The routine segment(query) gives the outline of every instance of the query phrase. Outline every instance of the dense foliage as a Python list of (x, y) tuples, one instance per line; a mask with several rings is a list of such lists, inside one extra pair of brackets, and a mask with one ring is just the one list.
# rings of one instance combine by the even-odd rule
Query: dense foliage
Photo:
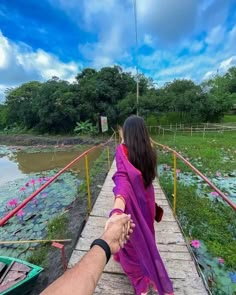
[[(16, 88), (7, 90), (5, 103), (0, 106), (0, 128), (11, 128), (17, 126), (26, 129), (33, 129), (42, 132), (73, 132), (77, 122), (84, 122), (88, 120), (95, 126), (99, 115), (107, 115), (110, 126), (114, 126), (118, 123), (122, 122), (127, 116), (136, 112), (136, 79), (131, 73), (123, 72), (119, 66), (113, 67), (105, 67), (99, 70), (87, 68), (76, 76), (76, 82), (71, 84), (56, 77), (44, 82), (31, 81)], [(236, 67), (230, 69), (224, 76), (217, 76), (201, 85), (196, 85), (192, 80), (176, 80), (166, 84), (161, 88), (156, 88), (152, 80), (147, 78), (143, 75), (139, 75), (139, 113), (146, 118), (153, 118), (150, 123), (158, 123), (157, 119), (165, 114), (170, 123), (180, 122), (209, 121), (216, 121), (221, 119), (224, 113), (230, 109), (236, 100)]]

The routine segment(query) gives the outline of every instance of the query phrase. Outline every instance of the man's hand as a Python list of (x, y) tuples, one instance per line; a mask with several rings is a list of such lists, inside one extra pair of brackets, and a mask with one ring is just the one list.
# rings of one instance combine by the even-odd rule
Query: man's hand
[(110, 217), (106, 223), (104, 235), (101, 238), (107, 242), (110, 247), (112, 255), (113, 254), (114, 254), (120, 250), (120, 248), (124, 246), (124, 245), (130, 237), (130, 233), (131, 235), (135, 226), (135, 225), (132, 220), (130, 215), (123, 214), (121, 215), (115, 215), (115, 214)]

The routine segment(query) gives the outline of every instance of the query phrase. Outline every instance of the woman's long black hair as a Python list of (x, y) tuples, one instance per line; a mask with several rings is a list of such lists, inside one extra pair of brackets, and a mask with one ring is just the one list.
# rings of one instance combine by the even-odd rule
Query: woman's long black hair
[(151, 144), (147, 128), (144, 121), (140, 116), (132, 116), (128, 117), (124, 123), (123, 128), (124, 143), (126, 144), (128, 151), (128, 158), (132, 165), (139, 170), (142, 174), (145, 186), (146, 188), (151, 184), (154, 179), (156, 175), (156, 168), (157, 170), (156, 164), (157, 160), (156, 159), (156, 153)]

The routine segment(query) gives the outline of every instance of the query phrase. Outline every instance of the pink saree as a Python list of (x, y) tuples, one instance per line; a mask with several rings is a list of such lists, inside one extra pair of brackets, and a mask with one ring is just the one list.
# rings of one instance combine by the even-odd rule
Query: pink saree
[(122, 148), (122, 145), (119, 145), (116, 151), (116, 160), (117, 170), (113, 177), (113, 180), (115, 184), (113, 191), (116, 196), (121, 195), (125, 200), (126, 204), (125, 213), (130, 214), (136, 226), (130, 239), (123, 249), (120, 250), (114, 257), (116, 261), (120, 263), (124, 271), (130, 280), (135, 290), (135, 294), (139, 295), (144, 292), (147, 292), (151, 283), (158, 291), (159, 295), (173, 294), (173, 288), (162, 260), (157, 249), (155, 241), (154, 223), (155, 205), (155, 198), (153, 184), (146, 188), (144, 186), (141, 172), (134, 167), (128, 160)]

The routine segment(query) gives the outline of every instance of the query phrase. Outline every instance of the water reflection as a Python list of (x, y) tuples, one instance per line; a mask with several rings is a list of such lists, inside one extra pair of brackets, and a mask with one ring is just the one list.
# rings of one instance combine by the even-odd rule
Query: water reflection
[[(20, 178), (27, 174), (32, 173), (40, 172), (64, 167), (74, 159), (80, 155), (84, 150), (81, 149), (77, 151), (66, 151), (44, 152), (36, 152), (32, 153), (26, 152), (19, 152), (13, 155), (0, 158), (0, 186), (8, 181), (12, 181)], [(80, 178), (85, 175), (85, 159), (83, 158), (71, 167), (72, 171), (79, 174)], [(98, 157), (101, 152), (101, 148), (93, 150), (88, 156), (89, 162), (90, 168), (93, 163)], [(84, 149), (88, 149), (87, 145)]]
[(11, 180), (19, 179), (20, 178), (24, 176), (24, 172), (23, 174), (18, 167), (18, 164), (9, 159), (9, 157), (7, 156), (3, 156), (5, 157), (0, 158), (0, 185), (1, 185)]

